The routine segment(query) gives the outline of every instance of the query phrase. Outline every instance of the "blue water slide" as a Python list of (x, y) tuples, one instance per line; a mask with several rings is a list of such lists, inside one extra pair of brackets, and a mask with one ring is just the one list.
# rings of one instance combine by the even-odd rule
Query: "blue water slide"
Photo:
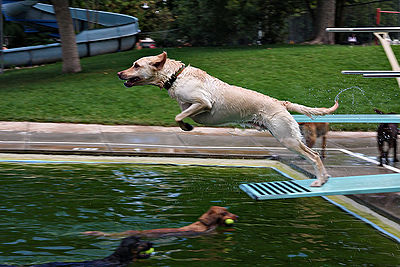
[[(101, 11), (76, 8), (70, 8), (70, 10), (76, 32), (80, 32), (76, 35), (76, 40), (80, 57), (92, 56), (120, 51), (128, 50), (134, 47), (136, 42), (136, 36), (140, 31), (137, 18), (122, 14)], [(23, 24), (27, 32), (46, 32), (53, 36), (58, 37), (58, 27), (53, 7), (52, 5), (43, 4), (32, 0), (19, 1), (3, 0), (2, 8), (2, 12), (6, 20)], [(5, 67), (34, 65), (59, 61), (62, 58), (61, 43), (52, 43), (54, 44), (32, 46), (8, 49), (3, 51), (3, 59)], [(92, 29), (89, 28), (95, 24), (100, 28)]]

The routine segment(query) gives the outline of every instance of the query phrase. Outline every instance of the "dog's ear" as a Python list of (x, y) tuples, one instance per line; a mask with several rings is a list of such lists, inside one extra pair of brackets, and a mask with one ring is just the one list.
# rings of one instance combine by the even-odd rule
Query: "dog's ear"
[(199, 218), (199, 221), (206, 225), (207, 226), (209, 226), (216, 223), (218, 219), (218, 215), (213, 208), (211, 208)]
[(151, 64), (158, 70), (162, 69), (166, 61), (167, 57), (167, 53), (164, 51), (163, 53), (157, 56), (155, 61)]
[(123, 262), (127, 262), (132, 261), (134, 256), (132, 251), (137, 249), (138, 244), (139, 240), (137, 237), (132, 236), (130, 237), (124, 238), (121, 242), (119, 246), (115, 251), (110, 257), (116, 257)]

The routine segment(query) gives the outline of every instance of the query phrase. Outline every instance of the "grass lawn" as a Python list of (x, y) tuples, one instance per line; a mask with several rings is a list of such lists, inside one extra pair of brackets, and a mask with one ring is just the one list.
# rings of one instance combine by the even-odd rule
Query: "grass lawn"
[[(387, 112), (400, 112), (399, 97), (399, 89), (395, 79), (368, 79), (357, 76), (340, 74), (340, 70), (391, 70), (382, 48), (378, 46), (320, 46), (284, 45), (282, 46), (227, 48), (171, 48), (165, 49), (170, 57), (202, 69), (226, 82), (264, 93), (276, 98), (315, 107), (333, 105), (335, 97), (341, 90), (354, 86), (359, 87), (363, 92), (357, 89), (345, 91), (340, 97), (340, 106), (337, 112), (342, 114), (357, 113), (372, 113), (375, 107)], [(169, 97), (166, 91), (153, 86), (125, 88), (115, 73), (129, 67), (135, 59), (148, 55), (155, 55), (163, 50), (157, 49), (135, 50), (80, 59), (84, 71), (77, 74), (61, 74), (61, 63), (51, 64), (34, 68), (8, 70), (0, 76), (0, 121), (78, 122), (83, 123), (155, 125), (171, 126), (175, 125), (174, 118), (179, 111), (177, 103)], [(333, 129), (358, 130), (375, 130), (376, 125), (334, 124)], [(393, 46), (396, 55), (400, 58), (400, 46)]]

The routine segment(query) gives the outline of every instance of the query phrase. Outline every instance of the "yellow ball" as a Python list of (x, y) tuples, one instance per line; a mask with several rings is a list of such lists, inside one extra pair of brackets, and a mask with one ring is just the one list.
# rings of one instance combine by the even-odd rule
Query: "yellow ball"
[(143, 252), (146, 254), (150, 254), (154, 252), (154, 248), (151, 248), (145, 251)]
[(225, 224), (229, 225), (234, 223), (234, 220), (232, 219), (226, 219), (225, 222)]

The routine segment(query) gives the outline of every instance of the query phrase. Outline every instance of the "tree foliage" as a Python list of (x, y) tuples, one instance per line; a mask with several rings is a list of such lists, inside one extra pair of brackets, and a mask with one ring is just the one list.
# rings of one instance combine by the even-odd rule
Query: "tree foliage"
[[(238, 45), (260, 43), (279, 43), (294, 40), (299, 42), (316, 39), (318, 33), (325, 36), (324, 30), (325, 26), (348, 27), (375, 26), (375, 20), (376, 8), (380, 7), (384, 10), (400, 10), (398, 1), (385, 0), (280, 0), (144, 0), (70, 0), (69, 3), (71, 7), (106, 11), (131, 15), (138, 18), (141, 31), (139, 38), (150, 37), (156, 40), (159, 45), (166, 46), (174, 46), (188, 44), (197, 46), (218, 45)], [(384, 14), (381, 21), (381, 26), (397, 26), (400, 21), (400, 15), (390, 14)], [(12, 40), (28, 40), (26, 36), (18, 39), (20, 33), (6, 24), (6, 28), (12, 36), (17, 36)], [(323, 9), (321, 4), (335, 1), (334, 8)], [(337, 43), (343, 42), (347, 37), (342, 34), (335, 34)], [(369, 34), (364, 35), (360, 34), (360, 40), (365, 42), (371, 39)], [(321, 18), (331, 17), (329, 23), (321, 24)], [(322, 43), (332, 43), (332, 38), (327, 41), (322, 39)], [(51, 3), (50, 0), (40, 2)], [(43, 40), (42, 36), (36, 40)], [(329, 16), (334, 13), (336, 17)]]
[(180, 29), (179, 33), (189, 41), (195, 45), (247, 44), (253, 43), (259, 39), (259, 30), (264, 33), (260, 38), (263, 42), (277, 42), (282, 40), (283, 27), (285, 18), (289, 13), (294, 11), (294, 1), (283, 1), (275, 0), (271, 1), (255, 0), (219, 0), (215, 1), (209, 0), (176, 0), (176, 18), (175, 25)]
[(78, 7), (88, 9), (105, 11), (130, 15), (138, 18), (141, 31), (145, 33), (165, 30), (169, 28), (171, 23), (174, 21), (170, 6), (168, 5), (168, 1), (156, 0), (151, 0), (141, 1), (135, 0), (131, 1), (119, 0), (90, 0), (86, 1), (82, 0), (72, 0), (71, 7)]
[[(286, 1), (276, 0), (267, 1), (261, 0), (156, 0), (138, 1), (110, 0), (92, 0), (86, 1), (74, 0), (71, 5), (91, 9), (97, 9), (130, 15), (137, 17), (142, 32), (166, 44), (175, 45), (182, 43), (190, 43), (194, 45), (214, 45), (237, 44), (247, 44), (256, 42), (259, 38), (259, 30), (264, 33), (259, 41), (266, 42), (279, 42), (283, 40), (285, 28), (285, 20), (289, 14), (293, 13), (301, 1), (291, 0)], [(148, 8), (143, 8), (144, 2)]]

